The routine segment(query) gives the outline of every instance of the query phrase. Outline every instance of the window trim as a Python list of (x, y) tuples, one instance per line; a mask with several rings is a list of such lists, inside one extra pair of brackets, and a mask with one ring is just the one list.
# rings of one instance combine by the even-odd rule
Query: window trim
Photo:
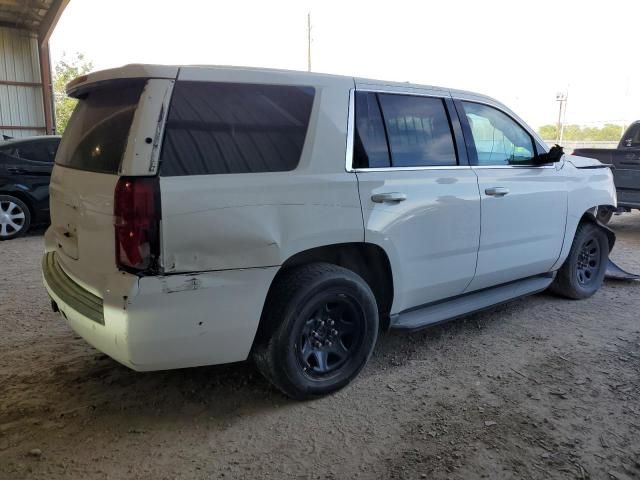
[[(451, 111), (449, 102), (452, 98), (434, 94), (425, 94), (414, 92), (400, 92), (391, 90), (387, 90), (366, 88), (354, 88), (349, 90), (349, 101), (348, 108), (346, 153), (345, 158), (345, 171), (350, 173), (367, 172), (410, 171), (437, 170), (466, 169), (470, 169), (467, 152), (460, 148), (465, 145), (463, 135), (462, 143), (458, 142), (456, 127), (456, 122), (461, 129), (462, 125), (455, 111)], [(449, 124), (456, 156), (457, 165), (441, 166), (380, 167), (370, 168), (353, 168), (353, 161), (355, 126), (355, 96), (356, 92), (360, 92), (434, 98), (443, 101)], [(384, 115), (381, 108), (381, 112), (384, 121)], [(391, 152), (389, 152), (391, 161)]]
[(556, 164), (551, 163), (542, 165), (525, 164), (519, 165), (479, 165), (470, 163), (474, 157), (477, 164), (477, 152), (468, 120), (464, 108), (463, 102), (478, 104), (492, 108), (503, 114), (513, 121), (517, 125), (529, 136), (536, 154), (540, 154), (538, 142), (524, 126), (511, 115), (495, 105), (487, 102), (455, 98), (453, 100), (462, 129), (462, 131), (469, 158), (469, 164), (472, 169), (514, 169), (532, 168), (536, 169), (549, 168), (556, 169)]

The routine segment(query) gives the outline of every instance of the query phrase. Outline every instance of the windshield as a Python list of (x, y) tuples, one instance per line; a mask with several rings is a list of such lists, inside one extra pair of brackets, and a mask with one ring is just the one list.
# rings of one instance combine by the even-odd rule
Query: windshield
[(63, 166), (83, 170), (105, 173), (117, 173), (119, 169), (126, 148), (129, 132), (144, 84), (141, 80), (136, 82), (119, 83), (89, 91), (81, 97), (70, 119), (60, 144), (56, 158), (56, 164)]

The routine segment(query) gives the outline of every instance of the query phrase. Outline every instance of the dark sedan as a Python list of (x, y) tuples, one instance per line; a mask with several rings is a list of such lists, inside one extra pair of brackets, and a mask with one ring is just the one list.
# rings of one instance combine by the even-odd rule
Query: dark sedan
[(49, 184), (55, 156), (60, 140), (60, 136), (41, 136), (0, 141), (0, 241), (15, 238), (26, 233), (31, 225), (46, 223), (49, 221)]

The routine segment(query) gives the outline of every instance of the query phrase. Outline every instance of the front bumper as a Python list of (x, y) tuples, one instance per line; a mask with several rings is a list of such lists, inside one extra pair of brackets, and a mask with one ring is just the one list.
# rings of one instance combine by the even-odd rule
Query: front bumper
[(48, 252), (43, 260), (43, 280), (48, 293), (71, 328), (97, 349), (134, 370), (143, 371), (170, 369), (242, 361), (248, 357), (255, 335), (268, 289), (279, 267), (259, 268), (152, 277), (137, 277), (119, 272), (118, 274), (129, 290), (128, 294), (114, 298), (107, 290), (100, 298), (86, 291), (66, 273), (56, 260), (54, 252)]

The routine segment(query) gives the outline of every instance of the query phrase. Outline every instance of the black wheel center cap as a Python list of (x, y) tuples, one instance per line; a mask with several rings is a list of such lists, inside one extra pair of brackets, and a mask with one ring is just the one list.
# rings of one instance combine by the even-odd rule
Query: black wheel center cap
[(322, 378), (342, 368), (359, 348), (362, 343), (364, 316), (361, 310), (353, 300), (343, 295), (336, 294), (319, 303), (302, 328), (297, 345), (297, 356), (304, 372), (314, 378)]

